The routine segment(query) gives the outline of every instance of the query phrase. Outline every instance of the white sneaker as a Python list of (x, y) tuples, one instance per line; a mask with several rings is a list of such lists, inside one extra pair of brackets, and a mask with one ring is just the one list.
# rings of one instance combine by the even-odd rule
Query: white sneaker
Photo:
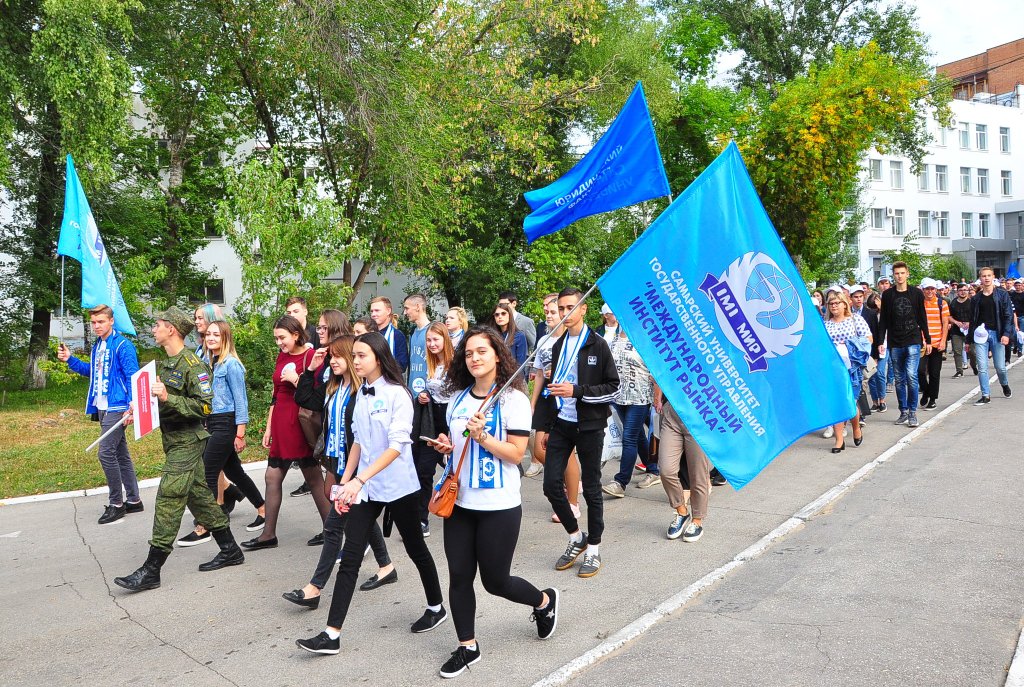
[(543, 465), (538, 462), (532, 462), (529, 467), (524, 474), (527, 477), (531, 478), (537, 476), (543, 472)]
[(827, 439), (834, 437), (834, 429), (831, 425), (822, 432), (822, 437)]

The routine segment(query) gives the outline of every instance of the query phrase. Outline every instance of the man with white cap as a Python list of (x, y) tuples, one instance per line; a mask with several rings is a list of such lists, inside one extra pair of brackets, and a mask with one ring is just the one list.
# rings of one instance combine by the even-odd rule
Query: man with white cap
[(928, 329), (932, 343), (931, 352), (922, 353), (919, 364), (918, 377), (921, 396), (920, 407), (925, 410), (935, 409), (939, 392), (940, 376), (949, 324), (949, 309), (944, 299), (938, 297), (938, 283), (933, 279), (925, 277), (920, 285), (924, 295), (924, 306)]
[(605, 323), (597, 327), (597, 333), (610, 344), (614, 341), (619, 331), (619, 324), (616, 317), (607, 303), (601, 306), (600, 312)]

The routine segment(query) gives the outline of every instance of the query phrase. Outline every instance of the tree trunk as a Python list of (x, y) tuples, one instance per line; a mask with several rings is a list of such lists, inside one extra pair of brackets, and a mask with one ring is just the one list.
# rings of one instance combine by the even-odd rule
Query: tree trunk
[(32, 254), (24, 274), (32, 281), (31, 288), (33, 303), (32, 319), (25, 379), (25, 387), (29, 389), (43, 389), (46, 384), (46, 375), (40, 368), (40, 362), (48, 356), (51, 310), (60, 291), (58, 268), (54, 261), (55, 242), (58, 234), (58, 212), (57, 207), (63, 187), (63, 169), (60, 164), (60, 115), (55, 104), (51, 102), (46, 107), (42, 117), (43, 132), (39, 147), (40, 151), (39, 174), (36, 186), (36, 213), (34, 225), (27, 237), (32, 247)]

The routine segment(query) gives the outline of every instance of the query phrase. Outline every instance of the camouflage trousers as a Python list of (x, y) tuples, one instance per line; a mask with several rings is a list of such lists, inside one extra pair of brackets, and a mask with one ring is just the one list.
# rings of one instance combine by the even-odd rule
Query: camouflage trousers
[(174, 542), (177, 538), (186, 505), (199, 523), (211, 531), (218, 531), (228, 527), (229, 523), (206, 482), (202, 457), (206, 439), (188, 446), (177, 447), (168, 452), (167, 459), (160, 480), (154, 508), (155, 513), (151, 546), (167, 552), (172, 551)]

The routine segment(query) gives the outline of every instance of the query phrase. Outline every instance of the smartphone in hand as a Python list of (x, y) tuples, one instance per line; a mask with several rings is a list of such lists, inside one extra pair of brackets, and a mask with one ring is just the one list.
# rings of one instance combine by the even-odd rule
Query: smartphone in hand
[(450, 450), (453, 448), (450, 444), (443, 442), (439, 441), (435, 438), (432, 438), (425, 436), (420, 435), (419, 439), (426, 442), (429, 444), (442, 448), (446, 450)]

